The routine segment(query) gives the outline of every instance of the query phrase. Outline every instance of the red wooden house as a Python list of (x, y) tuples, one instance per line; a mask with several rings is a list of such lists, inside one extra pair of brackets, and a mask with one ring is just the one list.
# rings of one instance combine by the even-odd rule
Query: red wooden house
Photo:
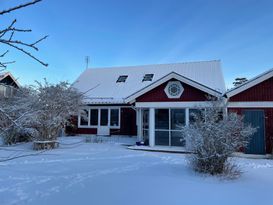
[(207, 95), (220, 96), (225, 92), (225, 85), (220, 63), (220, 61), (204, 61), (200, 62), (152, 65), (108, 68), (94, 68), (88, 69), (82, 73), (73, 85), (76, 89), (85, 94), (85, 104), (79, 114), (78, 119), (78, 127), (77, 132), (83, 134), (112, 135), (137, 135), (139, 139), (149, 142), (150, 146), (160, 145), (169, 146), (183, 146), (184, 144), (180, 130), (180, 125), (187, 125), (190, 120), (191, 113), (196, 111), (196, 107), (204, 107), (208, 106)]
[(251, 139), (250, 143), (246, 151), (247, 153), (258, 154), (272, 153), (273, 141), (273, 69), (272, 69), (256, 77), (233, 89), (227, 92), (226, 95), (228, 99), (228, 108), (229, 112), (236, 112), (245, 116), (245, 121), (252, 124), (253, 126), (257, 127), (257, 131)]

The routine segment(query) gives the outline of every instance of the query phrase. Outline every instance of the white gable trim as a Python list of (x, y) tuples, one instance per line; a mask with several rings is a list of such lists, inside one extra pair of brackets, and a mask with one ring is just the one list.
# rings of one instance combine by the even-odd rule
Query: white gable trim
[(172, 72), (168, 74), (160, 79), (159, 79), (153, 83), (145, 87), (131, 95), (124, 99), (126, 103), (130, 102), (134, 102), (136, 98), (159, 86), (160, 85), (174, 78), (175, 79), (194, 87), (198, 89), (214, 96), (218, 96), (222, 94), (221, 93), (217, 91), (203, 85), (187, 78), (178, 74), (174, 72)]
[(229, 102), (228, 104), (228, 108), (273, 108), (273, 101), (264, 101), (260, 102)]
[(16, 80), (10, 72), (6, 72), (8, 73), (4, 73), (3, 77), (1, 79), (0, 77), (0, 81), (4, 79), (9, 76), (11, 77), (11, 78), (18, 87), (20, 87), (19, 82), (18, 84), (17, 78)]
[(273, 77), (273, 69), (270, 70), (252, 79), (237, 87), (227, 92), (226, 91), (226, 96), (229, 98), (242, 92), (262, 82), (272, 77)]

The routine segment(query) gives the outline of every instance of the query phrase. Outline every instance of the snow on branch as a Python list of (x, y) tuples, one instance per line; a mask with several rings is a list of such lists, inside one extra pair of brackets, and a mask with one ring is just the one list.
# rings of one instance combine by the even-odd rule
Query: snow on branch
[(199, 114), (194, 116), (194, 121), (187, 126), (181, 129), (186, 141), (186, 149), (194, 154), (189, 155), (189, 161), (194, 170), (201, 172), (212, 174), (223, 174), (227, 169), (229, 174), (233, 174), (232, 171), (238, 171), (236, 170), (231, 170), (235, 167), (232, 164), (228, 163), (228, 159), (233, 153), (245, 148), (248, 144), (250, 138), (256, 131), (256, 129), (244, 123), (243, 116), (240, 116), (234, 113), (225, 114), (226, 108), (224, 98), (219, 100), (215, 99), (211, 101), (210, 106), (205, 109), (200, 108)]
[(33, 0), (33, 1), (18, 5), (14, 7), (1, 11), (0, 10), (0, 15), (3, 15), (19, 9), (32, 5), (37, 3), (43, 0)]
[[(48, 35), (43, 36), (39, 39), (32, 42), (26, 42), (15, 38), (16, 34), (21, 33), (29, 33), (33, 31), (30, 29), (18, 28), (15, 26), (17, 21), (15, 18), (6, 28), (2, 29), (0, 29), (0, 44), (5, 45), (18, 51), (25, 54), (26, 55), (46, 67), (48, 66), (48, 64), (36, 57), (30, 50), (39, 51), (39, 49), (37, 45), (48, 37)], [(30, 2), (16, 6), (6, 10), (0, 11), (0, 15), (3, 15), (16, 10), (35, 4), (43, 0), (35, 0)], [(16, 61), (12, 61), (6, 62), (2, 61), (1, 58), (4, 58), (9, 51), (8, 49), (1, 54), (0, 55), (0, 67), (4, 69), (6, 68), (8, 64), (14, 63)]]

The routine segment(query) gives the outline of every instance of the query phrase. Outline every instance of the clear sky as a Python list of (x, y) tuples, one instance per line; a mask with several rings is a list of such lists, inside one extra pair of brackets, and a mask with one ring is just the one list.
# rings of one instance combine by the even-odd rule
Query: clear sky
[[(32, 41), (46, 34), (50, 37), (40, 44), (40, 51), (35, 55), (50, 64), (47, 69), (24, 55), (12, 50), (6, 58), (8, 60), (16, 60), (15, 64), (9, 66), (8, 70), (18, 77), (21, 84), (31, 84), (35, 80), (46, 78), (51, 82), (57, 82), (61, 80), (67, 80), (72, 83), (85, 68), (84, 56), (90, 56), (90, 67), (99, 67), (125, 65), (137, 65), (221, 59), (222, 66), (227, 86), (230, 87), (235, 77), (252, 77), (273, 67), (273, 0), (187, 0), (100, 0), (43, 0), (41, 3), (0, 17), (0, 27), (8, 25), (15, 17), (18, 21), (17, 27), (30, 28), (34, 31), (30, 34), (19, 36), (27, 41)], [(0, 0), (0, 8), (7, 8), (18, 3), (26, 2), (29, 0)], [(0, 49), (4, 50), (2, 44)]]

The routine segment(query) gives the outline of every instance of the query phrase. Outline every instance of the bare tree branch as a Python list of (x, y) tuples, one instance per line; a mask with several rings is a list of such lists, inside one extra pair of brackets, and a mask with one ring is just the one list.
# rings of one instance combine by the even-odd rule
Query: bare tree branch
[(34, 56), (29, 52), (20, 47), (18, 47), (18, 46), (8, 42), (2, 41), (2, 43), (3, 43), (20, 51), (27, 55), (41, 64), (45, 66), (48, 66), (48, 64), (43, 62)]
[(0, 11), (0, 15), (3, 15), (12, 11), (20, 9), (24, 7), (26, 7), (37, 3), (43, 0), (34, 0), (32, 1), (27, 3), (21, 4), (17, 6), (10, 8), (6, 10)]
[[(9, 26), (4, 29), (0, 30), (0, 44), (5, 44), (5, 45), (13, 48), (25, 54), (30, 57), (44, 66), (48, 66), (48, 64), (42, 61), (36, 57), (30, 52), (29, 53), (28, 49), (33, 49), (37, 52), (39, 50), (37, 46), (38, 42), (39, 43), (48, 37), (47, 35), (33, 42), (29, 43), (20, 40), (14, 39), (17, 32), (20, 33), (30, 32), (33, 30), (29, 29), (24, 29), (16, 28), (15, 23), (16, 25), (17, 19), (13, 20)], [(19, 5), (6, 10), (0, 11), (0, 15), (2, 15), (22, 8), (25, 7), (35, 4), (43, 0), (34, 0), (27, 3), (21, 4)], [(6, 62), (0, 61), (0, 67), (5, 68), (7, 64), (13, 63), (16, 61)], [(7, 51), (0, 55), (0, 57), (3, 57), (9, 52)]]

